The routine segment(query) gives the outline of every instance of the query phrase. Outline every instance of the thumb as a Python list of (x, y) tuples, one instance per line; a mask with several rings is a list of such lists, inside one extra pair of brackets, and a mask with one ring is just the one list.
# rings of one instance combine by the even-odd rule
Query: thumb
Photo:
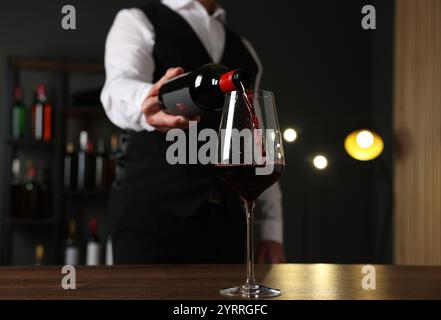
[(169, 80), (170, 80), (184, 73), (184, 72), (183, 68), (179, 67), (175, 68), (171, 68), (167, 70), (167, 71), (161, 79), (156, 82), (151, 91), (152, 93), (152, 95), (157, 95), (157, 93), (163, 84)]

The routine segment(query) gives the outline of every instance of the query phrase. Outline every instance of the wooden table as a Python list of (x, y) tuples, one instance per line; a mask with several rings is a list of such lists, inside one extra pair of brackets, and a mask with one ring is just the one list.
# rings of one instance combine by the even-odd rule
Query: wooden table
[[(76, 267), (76, 290), (64, 290), (61, 286), (62, 275), (60, 267), (14, 267), (0, 268), (0, 299), (221, 299), (218, 289), (242, 283), (245, 269), (243, 265), (147, 265), (149, 266)], [(376, 266), (376, 290), (362, 290), (362, 265), (302, 264), (282, 264), (271, 266), (261, 266), (256, 269), (259, 281), (267, 285), (282, 289), (283, 293), (278, 299), (441, 299), (441, 267), (385, 266)]]

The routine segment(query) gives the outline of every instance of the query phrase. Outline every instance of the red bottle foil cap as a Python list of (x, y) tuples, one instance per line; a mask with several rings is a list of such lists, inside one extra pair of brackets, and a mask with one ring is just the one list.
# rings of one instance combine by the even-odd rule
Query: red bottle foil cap
[(37, 96), (39, 100), (45, 100), (46, 98), (46, 92), (45, 85), (43, 84), (39, 84), (38, 86), (37, 84), (36, 90)]
[(233, 79), (234, 73), (238, 70), (234, 70), (224, 74), (220, 77), (219, 84), (219, 86), (222, 92), (224, 92), (224, 93), (233, 91), (237, 89), (234, 83)]

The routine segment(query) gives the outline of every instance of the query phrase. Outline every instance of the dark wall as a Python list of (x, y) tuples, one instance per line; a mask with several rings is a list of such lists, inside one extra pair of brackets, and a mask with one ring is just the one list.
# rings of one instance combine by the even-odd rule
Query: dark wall
[[(361, 8), (368, 1), (343, 0), (301, 1), (281, 1), (225, 0), (220, 2), (226, 8), (228, 25), (252, 41), (264, 64), (263, 87), (275, 92), (282, 127), (294, 126), (299, 132), (299, 139), (293, 144), (285, 144), (287, 167), (282, 182), (284, 198), (285, 235), (288, 260), (303, 262), (389, 262), (391, 258), (391, 188), (389, 175), (391, 171), (392, 49), (393, 0), (370, 1), (378, 10), (378, 30), (366, 31), (361, 28)], [(57, 1), (45, 0), (33, 1), (0, 1), (0, 106), (6, 108), (6, 56), (56, 57), (102, 61), (106, 34), (118, 9), (139, 4), (144, 1), (111, 0), (107, 1)], [(348, 157), (343, 148), (344, 137), (352, 130), (361, 127), (372, 127), (384, 136), (386, 144), (384, 155), (378, 160), (367, 163), (358, 162)], [(65, 31), (61, 29), (61, 7), (65, 4), (75, 5), (77, 12), (77, 31)], [(323, 172), (316, 171), (311, 165), (312, 155), (324, 153), (329, 158), (329, 168)], [(0, 130), (0, 153), (4, 154), (4, 130)], [(0, 125), (3, 129), (9, 119), (0, 117)], [(5, 173), (2, 164), (0, 174), (1, 182)]]

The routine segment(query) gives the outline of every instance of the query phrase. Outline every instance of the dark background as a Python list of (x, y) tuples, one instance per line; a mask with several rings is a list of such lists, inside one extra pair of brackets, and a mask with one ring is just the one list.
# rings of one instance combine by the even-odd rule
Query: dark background
[[(286, 253), (289, 262), (392, 263), (392, 94), (393, 0), (363, 1), (349, 0), (285, 1), (222, 0), (221, 4), (227, 11), (227, 23), (253, 43), (264, 65), (263, 87), (275, 92), (281, 128), (294, 127), (299, 133), (298, 140), (292, 144), (285, 143), (287, 167), (281, 182), (283, 190)], [(6, 60), (8, 56), (61, 58), (102, 62), (106, 35), (119, 9), (144, 3), (144, 1), (112, 0), (105, 1), (1, 0), (0, 8), (0, 107), (5, 110), (9, 94), (6, 79)], [(372, 162), (360, 162), (348, 157), (343, 148), (344, 137), (352, 130), (365, 127), (372, 128), (382, 136), (385, 142), (385, 151), (381, 157)], [(366, 31), (361, 28), (361, 7), (366, 4), (375, 5), (377, 12), (377, 30)], [(64, 31), (61, 27), (61, 7), (67, 4), (74, 5), (77, 12), (77, 30)], [(311, 164), (312, 157), (319, 153), (327, 156), (330, 165), (323, 171), (317, 171)], [(5, 130), (0, 130), (0, 156), (5, 152)], [(0, 117), (0, 128), (8, 128), (9, 117)], [(103, 78), (89, 80), (91, 85), (100, 86)], [(4, 180), (6, 167), (1, 164), (0, 181)]]

